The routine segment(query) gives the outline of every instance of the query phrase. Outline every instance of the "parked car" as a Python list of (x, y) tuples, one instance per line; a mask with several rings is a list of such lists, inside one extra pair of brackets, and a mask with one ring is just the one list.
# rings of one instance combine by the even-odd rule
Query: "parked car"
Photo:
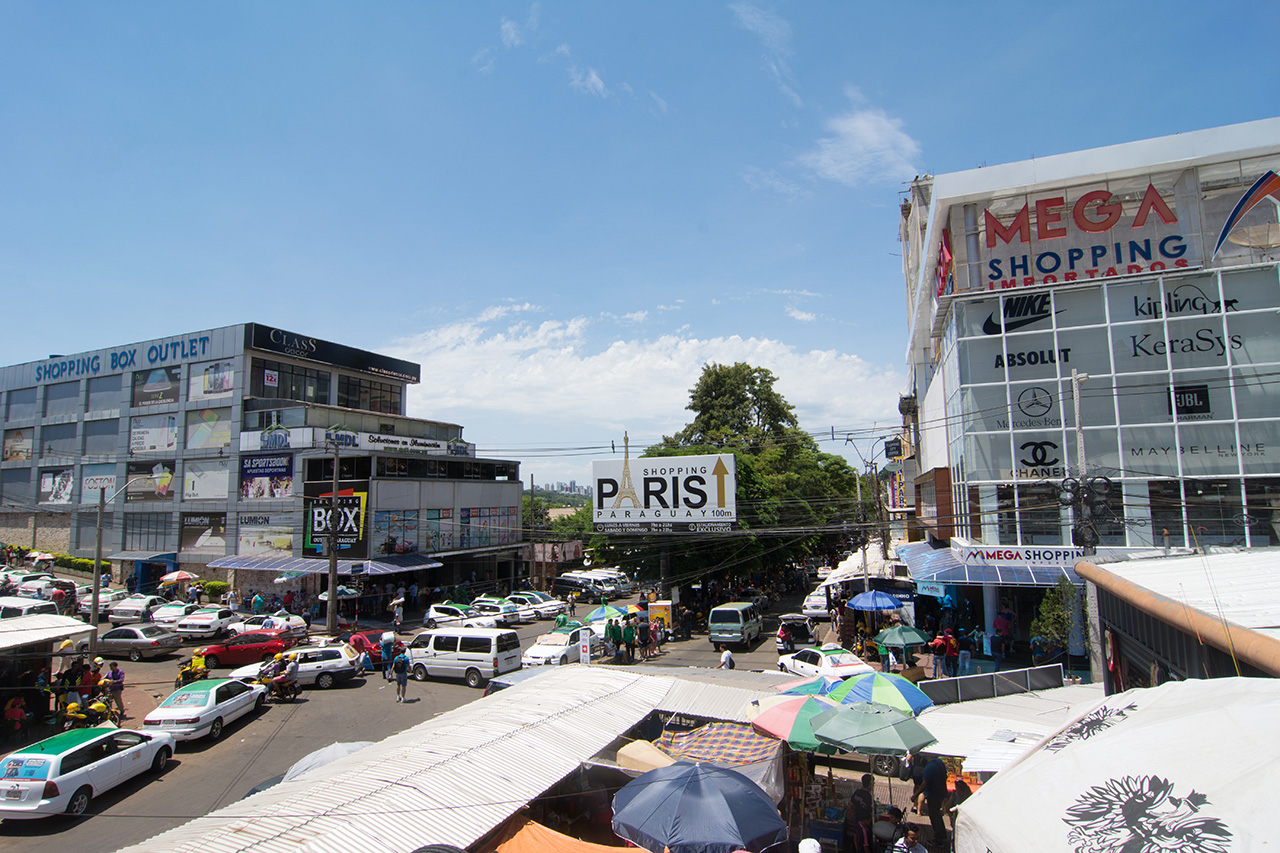
[(804, 677), (813, 677), (821, 675), (843, 678), (850, 676), (874, 672), (873, 668), (856, 655), (834, 644), (818, 648), (804, 649), (796, 653), (779, 657), (778, 664), (780, 670)]
[[(114, 627), (99, 635), (97, 643), (97, 653), (105, 657), (127, 657), (132, 662), (176, 652), (181, 646), (181, 637), (172, 631), (153, 624), (139, 623)], [(90, 647), (87, 639), (77, 643), (77, 652), (86, 653)]]
[(544, 593), (529, 591), (523, 591), (509, 595), (509, 600), (531, 611), (536, 619), (552, 619), (556, 616), (566, 611), (565, 603)]
[(309, 629), (306, 621), (300, 616), (288, 614), (283, 615), (275, 614), (267, 614), (248, 616), (241, 614), (236, 621), (231, 623), (227, 630), (232, 634), (239, 634), (249, 630), (282, 628), (287, 631), (289, 635), (298, 640), (304, 640), (308, 635)]
[(0, 573), (0, 577), (12, 583), (17, 587), (26, 582), (33, 580), (46, 579), (50, 579), (54, 577), (51, 573), (43, 571), (34, 571), (30, 569), (13, 569)]
[(260, 630), (244, 633), (207, 647), (205, 651), (206, 668), (214, 669), (224, 665), (238, 666), (273, 658), (275, 654), (284, 652), (294, 645), (293, 640), (287, 636), (283, 630)]
[(767, 609), (770, 599), (768, 595), (759, 589), (749, 588), (742, 591), (742, 600), (754, 602), (762, 611)]
[(198, 604), (188, 603), (169, 603), (155, 609), (151, 614), (151, 621), (156, 624), (170, 629), (175, 628), (179, 621), (200, 608)]
[(81, 815), (86, 811), (92, 799), (148, 770), (159, 775), (173, 755), (175, 739), (165, 732), (145, 732), (103, 727), (93, 727), (67, 731), (18, 750), (3, 759), (4, 775), (0, 782), (0, 819), (34, 819), (58, 814)]
[(233, 610), (225, 607), (214, 606), (201, 608), (191, 613), (178, 622), (177, 631), (183, 638), (207, 638), (214, 639), (226, 635), (231, 625), (240, 618)]
[(36, 598), (52, 600), (54, 588), (58, 588), (62, 590), (65, 596), (74, 601), (78, 587), (73, 581), (51, 577), (46, 577), (26, 581), (18, 585), (17, 592), (18, 597)]
[(115, 603), (109, 608), (107, 616), (109, 621), (114, 625), (146, 621), (150, 613), (169, 602), (158, 596), (136, 593)]
[(371, 661), (375, 667), (381, 667), (381, 638), (384, 632), (382, 628), (340, 634), (337, 639), (342, 642), (349, 644), (354, 634), (361, 634), (365, 639), (369, 647), (368, 652)]
[(215, 741), (220, 738), (226, 724), (262, 708), (265, 703), (266, 687), (260, 684), (249, 684), (233, 678), (199, 680), (176, 690), (144, 718), (144, 729), (149, 731), (160, 730), (180, 742), (205, 737)]
[(603, 654), (604, 648), (603, 641), (589, 627), (578, 624), (572, 624), (538, 637), (535, 643), (523, 653), (521, 660), (522, 666), (529, 667), (548, 665), (563, 665), (581, 661), (581, 643), (585, 637), (589, 641), (592, 656)]
[(0, 619), (37, 614), (58, 614), (58, 607), (51, 601), (25, 598), (14, 596), (0, 596)]
[(521, 648), (518, 636), (514, 631), (486, 628), (451, 627), (422, 632), (412, 641), (407, 650), (414, 679), (421, 681), (429, 677), (464, 678), (469, 687), (477, 688), (495, 676), (521, 668)]
[(826, 588), (819, 587), (807, 595), (802, 604), (801, 609), (802, 614), (817, 619), (829, 619), (828, 601)]
[(484, 615), (477, 610), (466, 605), (457, 604), (452, 602), (446, 602), (442, 604), (433, 604), (425, 615), (423, 621), (423, 627), (433, 629), (440, 626), (461, 626), (471, 628), (495, 628), (498, 622), (492, 617)]
[[(348, 645), (333, 645), (324, 647), (300, 647), (284, 652), (285, 663), (295, 658), (299, 665), (297, 680), (300, 686), (314, 686), (324, 690), (354, 677), (356, 669), (356, 652)], [(232, 671), (228, 677), (244, 680), (256, 680), (261, 663), (241, 667)]]
[(745, 649), (758, 640), (763, 632), (763, 620), (760, 609), (754, 602), (729, 602), (717, 606), (711, 610), (708, 619), (708, 632), (711, 643), (718, 650), (722, 644), (737, 644)]
[(520, 608), (514, 603), (505, 599), (497, 599), (481, 598), (473, 601), (470, 606), (484, 616), (492, 617), (497, 625), (504, 626), (516, 624), (521, 621)]
[[(105, 617), (112, 605), (128, 597), (129, 593), (122, 589), (99, 589), (98, 621)], [(92, 605), (92, 591), (80, 598), (78, 610), (82, 617), (89, 618)]]
[[(790, 652), (794, 649), (818, 643), (819, 639), (818, 627), (812, 618), (801, 614), (783, 614), (779, 619), (779, 631), (775, 638), (777, 651), (781, 654)], [(781, 639), (781, 631), (783, 624), (787, 627), (791, 635), (791, 641), (792, 649), (788, 649)]]

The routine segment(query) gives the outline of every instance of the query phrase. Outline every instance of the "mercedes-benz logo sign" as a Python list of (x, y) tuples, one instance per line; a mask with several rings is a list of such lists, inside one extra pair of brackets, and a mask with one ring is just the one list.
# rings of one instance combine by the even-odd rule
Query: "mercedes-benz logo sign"
[(1044, 416), (1052, 409), (1053, 397), (1049, 391), (1040, 387), (1029, 387), (1018, 396), (1017, 404), (1021, 412), (1028, 417), (1036, 418)]
[(1021, 460), (1022, 464), (1033, 467), (1045, 467), (1055, 465), (1060, 461), (1056, 454), (1051, 460), (1049, 456), (1050, 452), (1057, 452), (1059, 448), (1055, 442), (1047, 441), (1039, 442), (1025, 442), (1019, 448), (1024, 451), (1030, 451), (1029, 457)]

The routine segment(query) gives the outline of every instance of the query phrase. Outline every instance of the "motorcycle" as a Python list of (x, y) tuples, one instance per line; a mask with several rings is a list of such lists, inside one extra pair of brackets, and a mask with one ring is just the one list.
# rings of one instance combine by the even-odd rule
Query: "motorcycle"
[(275, 676), (265, 668), (259, 672), (258, 682), (267, 688), (267, 698), (282, 702), (292, 702), (301, 694), (301, 689), (297, 681), (275, 682)]
[(207, 668), (203, 666), (194, 666), (194, 660), (190, 660), (185, 662), (180, 662), (179, 674), (174, 683), (175, 688), (180, 688), (195, 681), (208, 678), (209, 672)]

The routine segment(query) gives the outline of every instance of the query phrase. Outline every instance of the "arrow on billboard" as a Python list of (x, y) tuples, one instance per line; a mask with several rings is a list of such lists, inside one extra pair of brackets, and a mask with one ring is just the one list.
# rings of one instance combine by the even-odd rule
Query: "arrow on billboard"
[(717, 457), (716, 463), (711, 474), (717, 478), (717, 493), (718, 507), (723, 508), (726, 506), (725, 484), (725, 478), (729, 472), (721, 457)]

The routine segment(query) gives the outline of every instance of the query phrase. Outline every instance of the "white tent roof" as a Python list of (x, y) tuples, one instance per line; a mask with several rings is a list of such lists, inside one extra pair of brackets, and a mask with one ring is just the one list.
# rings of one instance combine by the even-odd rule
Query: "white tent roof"
[(33, 614), (0, 620), (0, 651), (5, 651), (40, 642), (66, 639), (81, 635), (87, 635), (91, 630), (91, 626), (79, 620), (66, 616), (50, 614)]
[(1280, 714), (1280, 681), (1270, 678), (1232, 678), (1182, 681), (1113, 695), (982, 785), (960, 809), (955, 833), (956, 853), (1119, 851), (1185, 850), (1206, 853), (1260, 849), (1273, 841), (1274, 790), (1280, 742), (1273, 729)]

